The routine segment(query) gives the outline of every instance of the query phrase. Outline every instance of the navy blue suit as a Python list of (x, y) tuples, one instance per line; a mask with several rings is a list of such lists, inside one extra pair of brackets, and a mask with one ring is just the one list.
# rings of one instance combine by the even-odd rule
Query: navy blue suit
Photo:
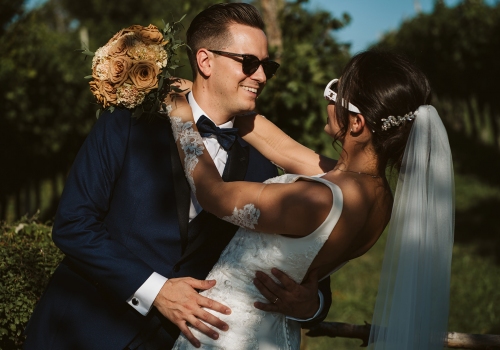
[[(146, 316), (142, 316), (126, 302), (154, 271), (168, 278), (191, 276), (198, 279), (204, 279), (238, 228), (204, 211), (187, 224), (190, 198), (188, 185), (183, 175), (177, 151), (174, 146), (169, 121), (158, 117), (152, 120), (133, 119), (129, 110), (117, 109), (112, 113), (106, 112), (99, 119), (80, 150), (67, 180), (54, 223), (53, 240), (66, 256), (55, 272), (27, 327), (25, 349), (83, 349), (88, 350), (107, 349), (169, 349), (178, 335), (178, 329), (154, 309)], [(223, 177), (225, 181), (243, 180), (260, 182), (277, 175), (275, 166), (242, 140), (238, 139), (231, 150)], [(329, 280), (322, 289), (327, 300), (326, 309), (330, 306)]]

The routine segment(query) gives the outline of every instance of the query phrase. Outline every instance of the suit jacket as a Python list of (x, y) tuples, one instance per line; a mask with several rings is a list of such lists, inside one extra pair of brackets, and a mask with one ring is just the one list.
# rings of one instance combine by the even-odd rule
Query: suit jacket
[[(178, 335), (178, 329), (154, 309), (145, 318), (125, 302), (154, 271), (169, 278), (188, 276), (204, 279), (238, 228), (203, 211), (188, 224), (189, 190), (172, 137), (169, 121), (159, 118), (151, 120), (133, 119), (129, 110), (117, 109), (112, 113), (106, 112), (100, 117), (79, 152), (68, 177), (60, 202), (53, 229), (53, 240), (66, 256), (55, 272), (27, 327), (25, 349), (129, 349), (170, 348)], [(275, 166), (242, 140), (238, 138), (230, 153), (223, 178), (227, 180), (243, 180), (260, 182), (277, 175)], [(324, 296), (330, 298), (329, 283)], [(327, 299), (326, 311), (330, 305)]]

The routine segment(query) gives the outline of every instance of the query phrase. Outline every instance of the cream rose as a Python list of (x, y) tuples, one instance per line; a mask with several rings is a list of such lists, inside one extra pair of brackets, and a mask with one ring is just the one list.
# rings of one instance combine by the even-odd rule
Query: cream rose
[(117, 88), (117, 94), (118, 100), (117, 98), (118, 103), (122, 105), (126, 108), (134, 108), (138, 105), (142, 103), (146, 95), (146, 91), (139, 91), (128, 79), (124, 84)]
[(117, 87), (121, 85), (128, 77), (129, 70), (133, 64), (132, 60), (126, 56), (119, 56), (117, 57), (111, 57), (109, 61), (108, 70), (108, 77), (109, 81)]
[(109, 64), (109, 60), (106, 60), (102, 59), (98, 61), (97, 61), (95, 66), (93, 67), (92, 72), (93, 77), (100, 80), (106, 80), (109, 74), (109, 68), (110, 68)]
[(157, 87), (158, 83), (157, 77), (159, 73), (159, 67), (157, 66), (155, 61), (141, 61), (133, 65), (129, 72), (129, 77), (135, 86), (140, 90), (150, 90)]

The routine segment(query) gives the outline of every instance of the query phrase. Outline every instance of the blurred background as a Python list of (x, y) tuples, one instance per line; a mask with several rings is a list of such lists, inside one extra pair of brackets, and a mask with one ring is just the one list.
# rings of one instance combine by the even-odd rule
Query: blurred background
[[(447, 127), (455, 163), (456, 179), (456, 227), (452, 282), (452, 298), (449, 329), (458, 332), (500, 334), (500, 128), (500, 91), (497, 87), (500, 77), (500, 1), (466, 0), (441, 1), (395, 0), (254, 0), (265, 20), (271, 55), (282, 65), (258, 101), (258, 110), (296, 139), (319, 152), (336, 157), (331, 141), (322, 132), (326, 118), (326, 102), (321, 98), (325, 84), (339, 74), (342, 68), (352, 55), (361, 50), (376, 47), (403, 53), (423, 69), (431, 81), (434, 93), (433, 101)], [(91, 61), (75, 50), (85, 47), (95, 51), (120, 29), (134, 24), (163, 26), (161, 21), (172, 22), (187, 14), (183, 22), (186, 29), (194, 15), (217, 0), (122, 0), (118, 2), (102, 0), (48, 0), (44, 1), (0, 0), (0, 219), (6, 226), (15, 224), (23, 217), (33, 217), (50, 227), (64, 183), (65, 177), (79, 148), (95, 121), (96, 106), (84, 77), (90, 74)], [(350, 263), (332, 277), (333, 303), (328, 320), (360, 324), (371, 320), (385, 240), (384, 236), (367, 255)], [(305, 338), (303, 349), (349, 349), (359, 346), (359, 340)], [(179, 77), (192, 78), (184, 50), (179, 55), (182, 66), (176, 73)]]

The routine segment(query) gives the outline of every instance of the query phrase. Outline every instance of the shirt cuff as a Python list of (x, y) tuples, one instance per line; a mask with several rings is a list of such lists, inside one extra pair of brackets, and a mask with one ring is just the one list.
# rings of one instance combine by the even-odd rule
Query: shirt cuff
[(285, 317), (288, 319), (301, 322), (305, 322), (310, 321), (314, 319), (322, 312), (324, 305), (324, 297), (321, 291), (318, 290), (319, 303), (319, 307), (317, 311), (311, 318), (305, 319), (300, 319), (289, 316)]
[(156, 297), (160, 291), (164, 284), (168, 279), (157, 273), (153, 272), (152, 274), (141, 286), (126, 302), (144, 316), (148, 314), (151, 308)]

